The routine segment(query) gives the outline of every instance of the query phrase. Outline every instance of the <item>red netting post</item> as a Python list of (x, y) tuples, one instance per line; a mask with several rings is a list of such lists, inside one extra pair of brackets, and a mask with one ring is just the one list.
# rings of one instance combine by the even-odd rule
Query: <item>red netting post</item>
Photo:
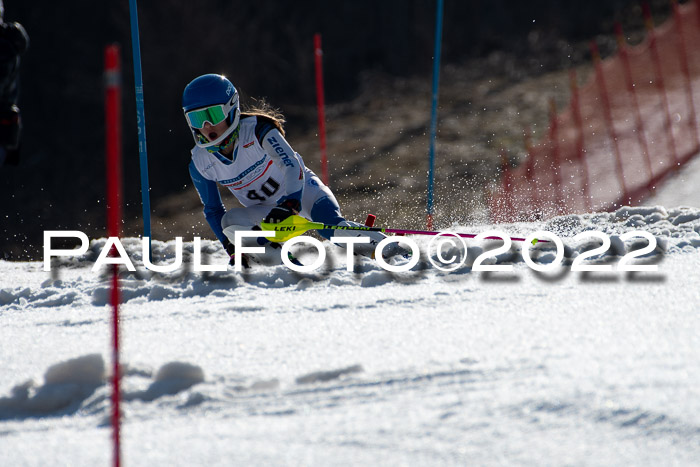
[(608, 95), (600, 54), (596, 42), (592, 41), (590, 46), (595, 68), (596, 80), (598, 87), (607, 128), (613, 146), (616, 171), (623, 195), (622, 199), (626, 201), (630, 199), (625, 180), (621, 154), (620, 152), (618, 139), (614, 125), (612, 114), (611, 104)]
[[(693, 153), (697, 152), (700, 148), (700, 140), (697, 129), (697, 119), (690, 70), (688, 60), (687, 50), (681, 15), (677, 0), (671, 0), (678, 44), (679, 57), (685, 81), (685, 85), (690, 117), (687, 121), (694, 139), (694, 148)], [(696, 9), (700, 6), (696, 4)]]
[(487, 189), (485, 192), (485, 202), (488, 208), (489, 218), (491, 222), (496, 223), (497, 221), (497, 217), (493, 191), (492, 189)]
[(580, 109), (580, 103), (576, 71), (571, 69), (569, 75), (570, 89), (571, 97), (570, 106), (577, 134), (576, 141), (576, 159), (580, 168), (582, 177), (581, 182), (586, 210), (590, 212), (592, 208), (589, 183), (589, 177), (587, 165), (585, 158), (584, 136), (583, 125)]
[(322, 60), (321, 35), (317, 33), (314, 36), (315, 64), (316, 90), (317, 97), (318, 119), (320, 144), (321, 160), (322, 180), (325, 185), (329, 185), (329, 180), (327, 154), (326, 141), (325, 116), (325, 109), (324, 92), (323, 77)]
[(659, 93), (661, 97), (665, 115), (665, 124), (669, 147), (671, 162), (673, 169), (677, 170), (679, 166), (679, 161), (672, 129), (672, 123), (669, 104), (662, 73), (661, 62), (658, 50), (651, 12), (648, 2), (643, 2), (643, 12), (645, 21), (645, 25), (649, 36), (649, 48), (654, 69), (656, 85)]
[[(121, 212), (121, 89), (120, 76), (121, 72), (120, 55), (120, 49), (118, 45), (111, 45), (106, 47), (104, 56), (105, 64), (104, 76), (105, 82), (106, 169), (107, 181), (107, 225), (109, 237), (120, 237)], [(119, 357), (119, 298), (118, 265), (114, 263), (112, 273), (112, 288), (110, 297), (113, 311), (112, 318), (113, 349), (112, 404), (113, 456), (114, 466), (118, 467), (120, 463), (120, 380)]]
[(567, 208), (563, 190), (563, 173), (561, 159), (560, 148), (558, 138), (558, 118), (556, 104), (553, 98), (550, 98), (549, 103), (550, 116), (549, 141), (552, 154), (556, 189), (558, 198), (558, 203), (559, 212), (564, 212)]
[(516, 216), (514, 211), (513, 196), (513, 188), (512, 179), (510, 171), (510, 165), (505, 148), (501, 148), (500, 155), (501, 155), (502, 177), (502, 186), (503, 196), (505, 197), (506, 211), (507, 211), (505, 220), (515, 220)]
[(527, 152), (526, 173), (526, 177), (529, 183), (530, 199), (533, 208), (539, 208), (540, 204), (537, 180), (537, 175), (535, 172), (535, 159), (531, 139), (531, 132), (529, 128), (526, 128), (523, 132), (525, 148)]
[(623, 67), (627, 90), (632, 100), (634, 110), (636, 131), (638, 142), (642, 151), (648, 175), (650, 185), (653, 178), (653, 169), (646, 139), (644, 127), (636, 92), (636, 90), (629, 60), (629, 56), (621, 24), (618, 21), (615, 25), (615, 31), (618, 47), (618, 51)]

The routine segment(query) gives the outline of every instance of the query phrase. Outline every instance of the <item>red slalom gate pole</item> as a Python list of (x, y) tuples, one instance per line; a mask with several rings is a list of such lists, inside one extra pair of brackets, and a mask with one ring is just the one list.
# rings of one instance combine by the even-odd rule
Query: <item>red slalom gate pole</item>
[(326, 141), (325, 116), (325, 106), (323, 76), (322, 59), (321, 35), (317, 33), (314, 36), (315, 66), (316, 90), (317, 100), (320, 148), (321, 158), (322, 180), (324, 184), (329, 185), (329, 180), (327, 154)]
[[(120, 80), (121, 70), (120, 47), (115, 44), (106, 47), (104, 56), (105, 64), (104, 76), (105, 82), (106, 163), (107, 187), (107, 225), (109, 237), (119, 237), (120, 233), (121, 213), (121, 88)], [(113, 348), (112, 407), (113, 451), (113, 466), (120, 467), (120, 379), (119, 356), (119, 300), (118, 265), (114, 263), (112, 273), (112, 288), (111, 292)]]

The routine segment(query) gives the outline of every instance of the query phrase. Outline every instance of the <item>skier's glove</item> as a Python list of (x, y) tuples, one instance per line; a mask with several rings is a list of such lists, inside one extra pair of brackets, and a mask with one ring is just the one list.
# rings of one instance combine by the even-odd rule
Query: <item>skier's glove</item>
[(298, 214), (301, 208), (299, 200), (294, 199), (287, 199), (279, 205), (271, 210), (264, 219), (263, 222), (268, 223), (277, 223), (281, 222), (291, 216)]
[[(234, 245), (228, 241), (225, 248), (228, 255), (230, 259), (228, 264), (233, 267), (235, 266), (235, 254)], [(241, 263), (243, 268), (246, 269), (250, 268), (250, 265), (247, 256), (243, 254), (241, 256)]]

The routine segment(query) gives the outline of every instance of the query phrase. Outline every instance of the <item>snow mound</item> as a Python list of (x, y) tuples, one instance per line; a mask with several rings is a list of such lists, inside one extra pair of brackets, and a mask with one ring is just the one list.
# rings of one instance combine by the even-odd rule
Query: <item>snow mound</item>
[(360, 365), (354, 365), (348, 367), (334, 370), (313, 372), (296, 378), (296, 384), (311, 384), (319, 382), (325, 382), (340, 378), (343, 375), (362, 372), (364, 368)]
[(143, 401), (153, 401), (164, 396), (177, 394), (188, 389), (197, 384), (204, 382), (204, 371), (198, 366), (184, 362), (171, 362), (162, 366), (156, 373), (154, 380), (146, 390), (127, 392), (123, 395), (125, 400), (134, 400), (139, 399)]
[(96, 389), (104, 383), (105, 367), (101, 354), (92, 354), (73, 359), (50, 366), (45, 373), (43, 385), (37, 387), (34, 382), (30, 380), (14, 387), (10, 397), (0, 398), (0, 419), (31, 415), (59, 414), (65, 412), (74, 412), (79, 408), (81, 403), (91, 396)]
[(105, 365), (102, 356), (98, 354), (92, 354), (73, 359), (50, 366), (47, 370), (44, 376), (45, 384), (69, 384), (73, 383), (78, 384), (97, 385), (101, 384), (104, 378), (105, 370)]
[(184, 362), (171, 362), (162, 366), (157, 372), (155, 378), (155, 382), (165, 382), (180, 381), (188, 383), (191, 385), (199, 383), (204, 381), (204, 371), (198, 366)]
[[(111, 385), (107, 385), (104, 358), (99, 354), (89, 354), (52, 365), (44, 373), (44, 385), (37, 386), (34, 381), (29, 380), (14, 387), (9, 397), (0, 398), (0, 420), (75, 413), (81, 410), (95, 410), (105, 412), (109, 410), (109, 399), (111, 392)], [(134, 390), (130, 389), (145, 377), (150, 377), (150, 373), (122, 365), (122, 397), (124, 401), (138, 400), (150, 402), (165, 396), (178, 394), (205, 380), (203, 368), (189, 363), (176, 361), (167, 363), (159, 368), (146, 390)]]

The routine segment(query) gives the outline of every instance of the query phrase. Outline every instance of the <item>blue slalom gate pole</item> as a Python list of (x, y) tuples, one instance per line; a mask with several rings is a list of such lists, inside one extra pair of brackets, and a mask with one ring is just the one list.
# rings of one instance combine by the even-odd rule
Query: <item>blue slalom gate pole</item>
[(146, 139), (145, 114), (141, 60), (138, 21), (137, 0), (129, 0), (130, 19), (133, 57), (137, 119), (141, 184), (143, 214), (144, 230), (143, 236), (149, 238), (149, 258), (151, 255), (151, 225), (150, 190), (148, 174), (148, 165)]
[(430, 133), (429, 162), (428, 187), (427, 202), (427, 226), (428, 230), (432, 230), (433, 226), (433, 194), (434, 176), (435, 154), (435, 144), (437, 129), (437, 111), (439, 84), (439, 74), (441, 50), (443, 15), (443, 0), (437, 0), (436, 23), (435, 41), (433, 71), (432, 98), (431, 120)]

